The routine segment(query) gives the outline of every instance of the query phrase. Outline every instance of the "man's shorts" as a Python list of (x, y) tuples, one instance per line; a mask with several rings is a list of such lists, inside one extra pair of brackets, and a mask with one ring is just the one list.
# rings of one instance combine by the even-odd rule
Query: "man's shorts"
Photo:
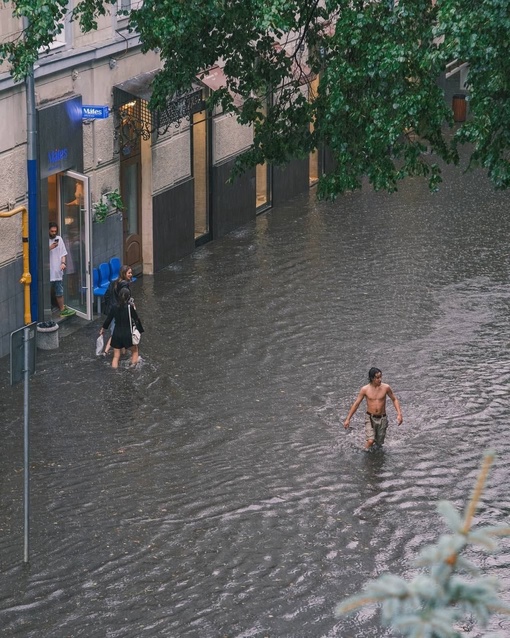
[(383, 445), (385, 438), (388, 425), (388, 420), (386, 415), (377, 416), (371, 415), (367, 412), (365, 416), (365, 428), (366, 440), (372, 440), (379, 445)]
[(52, 281), (51, 284), (52, 284), (54, 288), (54, 292), (56, 297), (62, 297), (64, 293), (63, 288), (63, 282), (64, 281), (61, 280), (57, 281)]

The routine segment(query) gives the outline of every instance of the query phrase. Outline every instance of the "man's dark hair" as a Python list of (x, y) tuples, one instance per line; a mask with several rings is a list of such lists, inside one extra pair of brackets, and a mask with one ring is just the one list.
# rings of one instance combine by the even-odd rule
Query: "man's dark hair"
[(381, 370), (375, 367), (372, 367), (369, 371), (368, 373), (369, 381), (372, 382), (376, 375), (380, 373), (382, 374)]
[(57, 228), (57, 233), (58, 231), (58, 224), (54, 222), (49, 222), (49, 230), (51, 230), (53, 228)]

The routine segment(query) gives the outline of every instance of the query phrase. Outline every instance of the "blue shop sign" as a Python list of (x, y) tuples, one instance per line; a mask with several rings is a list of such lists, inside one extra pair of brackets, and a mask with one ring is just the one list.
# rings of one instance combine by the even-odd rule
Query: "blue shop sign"
[(109, 117), (109, 107), (107, 106), (86, 105), (82, 105), (82, 119), (105, 119)]

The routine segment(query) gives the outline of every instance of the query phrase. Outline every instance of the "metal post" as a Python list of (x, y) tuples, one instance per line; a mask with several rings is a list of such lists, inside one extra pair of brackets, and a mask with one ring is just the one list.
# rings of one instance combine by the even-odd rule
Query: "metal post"
[[(27, 169), (28, 191), (29, 229), (30, 244), (29, 248), (30, 258), (30, 271), (32, 275), (31, 290), (31, 315), (34, 321), (38, 321), (39, 307), (39, 292), (38, 267), (39, 253), (38, 246), (39, 234), (38, 229), (37, 162), (37, 124), (35, 98), (35, 90), (34, 69), (32, 65), (25, 79), (26, 93), (27, 127)], [(28, 18), (23, 17), (23, 29), (28, 29), (29, 23)]]
[(30, 375), (29, 350), (30, 328), (26, 327), (24, 330), (24, 388), (24, 558), (23, 560), (25, 564), (29, 563), (29, 537), (30, 515), (30, 479), (29, 456), (29, 379)]
[[(31, 290), (30, 302), (31, 306), (31, 317), (37, 322), (39, 313), (38, 274), (38, 242), (39, 238), (38, 225), (37, 177), (37, 124), (35, 102), (35, 92), (34, 69), (32, 64), (25, 79), (26, 89), (27, 133), (27, 170), (28, 192), (28, 236), (31, 240), (29, 244), (29, 266)], [(24, 334), (24, 564), (29, 563), (29, 533), (30, 511), (29, 486), (30, 481), (29, 470), (29, 370), (28, 350), (29, 329), (25, 329)], [(28, 19), (24, 16), (23, 21), (24, 30), (30, 25)]]

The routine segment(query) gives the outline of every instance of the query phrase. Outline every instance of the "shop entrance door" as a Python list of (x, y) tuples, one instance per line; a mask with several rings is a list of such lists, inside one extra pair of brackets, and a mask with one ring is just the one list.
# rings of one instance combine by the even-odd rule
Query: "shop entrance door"
[(89, 189), (89, 178), (84, 175), (72, 171), (68, 171), (59, 175), (58, 186), (58, 199), (60, 223), (60, 233), (64, 241), (68, 253), (66, 274), (64, 278), (64, 299), (66, 305), (76, 311), (77, 315), (88, 320), (92, 320), (93, 297), (91, 265), (91, 219)]
[(211, 239), (209, 200), (209, 188), (208, 175), (209, 167), (208, 160), (209, 154), (207, 113), (205, 110), (193, 114), (191, 131), (192, 137), (192, 171), (194, 183), (194, 227), (195, 245), (197, 246)]
[(123, 217), (124, 255), (123, 263), (131, 267), (136, 275), (142, 271), (142, 246), (141, 223), (141, 154), (134, 154), (125, 159), (123, 158), (120, 163), (121, 173), (121, 195), (124, 206)]

